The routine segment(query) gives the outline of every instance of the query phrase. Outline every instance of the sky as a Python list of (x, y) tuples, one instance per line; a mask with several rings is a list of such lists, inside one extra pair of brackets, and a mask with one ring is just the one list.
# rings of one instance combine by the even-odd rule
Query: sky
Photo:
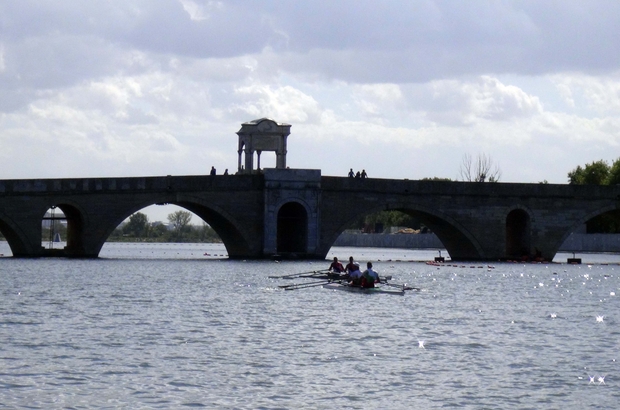
[[(567, 183), (567, 173), (576, 167), (602, 159), (610, 163), (620, 157), (620, 5), (619, 1), (413, 1), (315, 1), (108, 0), (104, 1), (63, 0), (0, 1), (0, 179), (194, 175), (207, 174), (210, 169), (237, 171), (237, 132), (243, 122), (265, 117), (292, 125), (288, 143), (287, 165), (292, 168), (320, 169), (324, 176), (346, 176), (349, 169), (366, 171), (371, 178), (419, 179), (437, 177), (459, 180), (464, 158), (485, 155), (501, 170), (500, 182)], [(275, 153), (262, 154), (261, 166), (275, 166)]]

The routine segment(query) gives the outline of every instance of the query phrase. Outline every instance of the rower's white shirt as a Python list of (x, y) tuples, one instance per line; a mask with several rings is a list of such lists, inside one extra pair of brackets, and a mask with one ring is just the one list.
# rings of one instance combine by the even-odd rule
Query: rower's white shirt
[(374, 278), (375, 281), (379, 281), (379, 277), (378, 273), (371, 268), (368, 268), (364, 273), (368, 272), (369, 275)]

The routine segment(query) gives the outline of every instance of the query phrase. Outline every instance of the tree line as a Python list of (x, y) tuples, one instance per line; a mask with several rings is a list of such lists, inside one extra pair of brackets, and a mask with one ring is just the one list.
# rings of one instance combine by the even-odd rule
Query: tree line
[(221, 242), (220, 238), (214, 230), (207, 224), (203, 221), (200, 226), (191, 225), (192, 213), (187, 211), (179, 210), (167, 216), (171, 228), (163, 224), (159, 223), (152, 224), (149, 220), (147, 215), (139, 212), (131, 215), (128, 222), (118, 227), (111, 235), (107, 241), (138, 241), (161, 242), (192, 242), (190, 243), (205, 242), (210, 243)]
[[(583, 166), (578, 166), (574, 169), (568, 172), (568, 182), (572, 185), (615, 185), (620, 184), (620, 157), (610, 164), (603, 160), (595, 161)], [(586, 222), (586, 233), (620, 233), (620, 211), (614, 210), (597, 216)]]
[(568, 180), (569, 184), (578, 185), (613, 185), (620, 184), (620, 157), (611, 164), (611, 165), (603, 160), (596, 161), (585, 165), (584, 167), (578, 166), (568, 173)]

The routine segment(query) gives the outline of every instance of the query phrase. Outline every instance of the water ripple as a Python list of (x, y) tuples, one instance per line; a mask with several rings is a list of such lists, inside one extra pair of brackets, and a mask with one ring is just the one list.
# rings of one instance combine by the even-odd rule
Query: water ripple
[(184, 260), (55, 260), (51, 273), (48, 260), (31, 261), (4, 259), (0, 277), (0, 408), (259, 408), (270, 409), (393, 408), (614, 408), (620, 395), (617, 391), (619, 298), (610, 295), (620, 289), (616, 266), (591, 266), (496, 264), (492, 271), (429, 266), (422, 263), (395, 261), (387, 263), (376, 262), (377, 270), (394, 276), (394, 280), (420, 287), (424, 290), (397, 298), (328, 292), (319, 287), (285, 292), (276, 288), (281, 282), (267, 276), (314, 270), (319, 265), (300, 262)]

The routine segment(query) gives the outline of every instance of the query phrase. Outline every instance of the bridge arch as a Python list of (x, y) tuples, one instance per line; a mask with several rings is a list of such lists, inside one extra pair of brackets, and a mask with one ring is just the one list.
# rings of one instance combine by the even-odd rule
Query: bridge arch
[(531, 235), (531, 229), (533, 218), (531, 212), (525, 207), (517, 205), (507, 211), (505, 218), (505, 247), (506, 257), (511, 258), (520, 258), (525, 257), (529, 258), (532, 254)]
[(1, 212), (0, 213), (0, 231), (6, 240), (14, 256), (27, 255), (36, 251), (29, 246), (30, 242), (27, 237), (19, 227), (8, 216)]
[(581, 227), (590, 220), (596, 217), (609, 212), (614, 211), (620, 211), (620, 206), (614, 202), (599, 208), (594, 211), (588, 213), (577, 219), (563, 234), (560, 239), (557, 243), (553, 244), (552, 251), (554, 257), (558, 250), (570, 235)]
[(197, 215), (211, 226), (220, 237), (227, 251), (229, 258), (233, 259), (244, 258), (256, 252), (251, 245), (253, 242), (248, 233), (235, 218), (221, 207), (212, 203), (206, 203), (200, 199), (188, 196), (179, 198), (179, 200), (171, 202), (170, 203), (187, 209)]
[(418, 204), (404, 203), (399, 204), (379, 205), (360, 211), (350, 218), (343, 224), (339, 225), (329, 241), (329, 245), (325, 251), (325, 255), (341, 233), (356, 220), (365, 215), (383, 211), (399, 211), (418, 218), (435, 233), (450, 255), (452, 259), (467, 260), (474, 260), (483, 258), (485, 256), (480, 244), (474, 236), (464, 227), (458, 222), (449, 216), (427, 208)]
[[(43, 221), (45, 217), (47, 210), (57, 208), (61, 210), (65, 216), (67, 224), (67, 236), (66, 245), (63, 251), (65, 255), (69, 256), (74, 255), (82, 255), (84, 252), (83, 240), (85, 221), (85, 213), (80, 207), (80, 206), (70, 201), (61, 200), (49, 206), (42, 214), (40, 220)], [(55, 252), (51, 249), (46, 249), (43, 254)]]
[(175, 195), (174, 198), (167, 197), (161, 198), (154, 198), (136, 203), (125, 209), (114, 217), (111, 221), (108, 221), (102, 231), (102, 235), (97, 239), (96, 250), (96, 254), (98, 254), (106, 241), (119, 224), (135, 213), (149, 206), (159, 204), (167, 204), (179, 206), (195, 214), (210, 225), (220, 237), (227, 251), (229, 258), (233, 259), (238, 258), (242, 258), (252, 255), (253, 250), (250, 244), (252, 243), (247, 233), (241, 228), (241, 224), (236, 221), (231, 215), (219, 206), (209, 202), (201, 198), (194, 197), (190, 195)]

